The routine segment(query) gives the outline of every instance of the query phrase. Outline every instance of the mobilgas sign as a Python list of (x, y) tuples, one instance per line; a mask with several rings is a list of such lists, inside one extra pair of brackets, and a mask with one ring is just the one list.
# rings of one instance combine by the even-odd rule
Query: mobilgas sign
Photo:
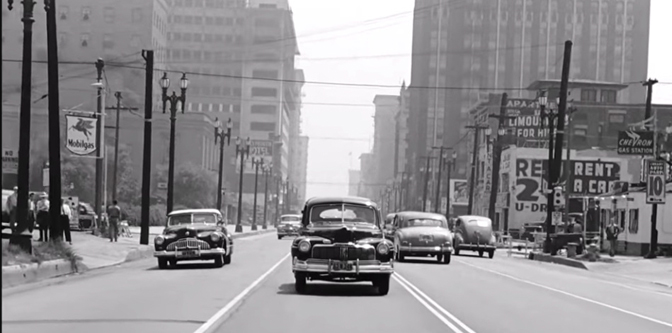
[[(546, 180), (547, 160), (524, 158), (518, 158), (514, 169), (516, 180), (515, 205), (515, 211), (540, 212), (545, 212), (547, 202), (544, 191), (547, 187)], [(590, 160), (571, 160), (571, 166), (572, 182), (569, 187), (570, 193), (575, 194), (595, 195), (608, 193), (614, 183), (621, 180), (621, 166), (619, 162), (601, 161), (597, 159)], [(563, 175), (567, 174), (563, 171)]]
[(618, 136), (618, 141), (617, 152), (621, 155), (654, 155), (654, 136), (652, 131), (619, 131)]

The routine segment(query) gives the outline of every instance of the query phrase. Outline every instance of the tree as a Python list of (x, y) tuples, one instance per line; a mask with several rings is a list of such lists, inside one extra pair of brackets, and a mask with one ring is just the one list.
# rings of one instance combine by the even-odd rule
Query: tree
[(212, 196), (215, 192), (217, 181), (215, 174), (200, 167), (192, 163), (180, 165), (175, 175), (174, 202), (175, 206), (182, 205), (191, 208), (210, 208), (214, 206), (216, 197)]
[[(131, 205), (139, 205), (141, 197), (139, 182), (136, 178), (129, 150), (127, 147), (120, 147), (119, 152), (118, 160), (117, 185), (118, 201), (130, 204)], [(114, 146), (110, 145), (107, 150), (108, 178), (108, 189), (111, 198), (114, 178), (113, 176), (115, 171), (114, 166)]]
[(95, 159), (72, 156), (64, 158), (61, 164), (63, 192), (65, 195), (72, 196), (78, 196), (80, 202), (93, 202), (95, 195)]

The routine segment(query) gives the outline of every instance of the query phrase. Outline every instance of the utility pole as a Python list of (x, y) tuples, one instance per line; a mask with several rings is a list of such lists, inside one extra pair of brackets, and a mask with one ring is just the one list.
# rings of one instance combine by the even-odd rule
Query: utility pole
[(258, 187), (258, 181), (259, 169), (264, 166), (264, 161), (261, 157), (257, 159), (253, 157), (252, 160), (252, 165), (255, 171), (254, 189), (253, 212), (253, 217), (251, 229), (253, 231), (257, 231), (257, 226), (256, 222), (257, 218), (257, 209)]
[[(442, 172), (444, 165), (444, 150), (448, 151), (452, 149), (447, 147), (439, 146), (441, 147), (432, 147), (435, 149), (439, 149), (439, 161), (438, 168), (437, 185), (435, 197), (435, 205), (434, 205), (436, 213), (440, 213), (441, 203), (441, 188)], [(447, 185), (450, 186), (450, 184)]]
[(142, 179), (141, 216), (141, 225), (140, 244), (145, 245), (149, 243), (150, 198), (152, 162), (151, 159), (152, 118), (153, 92), (154, 50), (142, 50), (142, 55), (146, 63), (145, 102), (144, 131), (143, 154)]
[(98, 58), (95, 64), (97, 72), (97, 81), (98, 85), (97, 90), (97, 117), (98, 121), (96, 122), (97, 148), (98, 152), (95, 167), (96, 172), (95, 187), (95, 211), (99, 221), (102, 221), (102, 194), (104, 171), (103, 169), (105, 156), (104, 141), (104, 135), (103, 131), (104, 127), (102, 123), (105, 120), (103, 103), (104, 99), (102, 81), (102, 75), (105, 64), (103, 58)]
[[(33, 11), (35, 2), (31, 1), (22, 1), (23, 7), (23, 43), (22, 66), (22, 77), (20, 111), (19, 126), (20, 130), (19, 141), (17, 187), (18, 187), (17, 200), (16, 225), (15, 232), (10, 240), (10, 244), (17, 245), (28, 253), (32, 253), (32, 243), (28, 226), (28, 208), (30, 172), (29, 170), (30, 164), (31, 101), (32, 71), (32, 59)], [(14, 1), (10, 1), (8, 9), (12, 10)]]
[[(568, 106), (567, 129), (567, 141), (566, 156), (565, 165), (564, 169), (566, 174), (565, 184), (566, 184), (564, 193), (565, 197), (565, 204), (564, 217), (565, 225), (569, 224), (570, 197), (570, 193), (573, 188), (573, 181), (571, 165), (571, 143), (573, 127), (573, 115), (578, 109), (572, 105)], [(585, 225), (584, 228), (585, 231)]]
[(446, 213), (445, 214), (446, 218), (449, 218), (450, 214), (450, 207), (451, 183), (452, 171), (453, 171), (455, 167), (455, 163), (457, 156), (457, 152), (453, 151), (452, 155), (450, 160), (447, 161), (447, 187), (446, 191), (447, 195)]
[(117, 200), (118, 196), (117, 188), (118, 170), (119, 141), (120, 121), (120, 114), (121, 110), (132, 111), (137, 111), (139, 108), (129, 107), (121, 107), (122, 93), (120, 92), (115, 92), (115, 97), (117, 100), (117, 107), (106, 107), (106, 110), (116, 110), (115, 133), (114, 160), (114, 167), (112, 185), (112, 197), (113, 201)]
[(475, 186), (478, 160), (479, 146), (480, 130), (487, 128), (487, 126), (480, 124), (475, 125), (466, 126), (466, 128), (474, 129), (474, 138), (472, 156), (472, 162), (470, 180), (469, 190), (468, 213), (470, 216), (473, 212), (473, 205)]
[(280, 176), (276, 175), (275, 181), (276, 189), (275, 204), (274, 225), (277, 229), (277, 223), (281, 216), (280, 213), (280, 207), (279, 207), (281, 191), (281, 180)]
[(272, 163), (265, 168), (264, 168), (263, 172), (265, 180), (264, 195), (263, 219), (263, 221), (262, 229), (266, 231), (268, 224), (267, 219), (267, 215), (268, 195), (268, 190), (269, 176), (271, 173), (272, 167)]
[[(654, 203), (652, 206), (651, 219), (650, 217), (651, 225), (651, 230), (649, 252), (644, 258), (652, 259), (657, 257), (656, 253), (658, 246), (657, 216), (658, 205)], [(652, 117), (652, 98), (653, 86), (659, 81), (655, 79), (649, 79), (642, 85), (647, 87), (647, 94), (645, 112), (645, 120), (646, 120)], [(654, 134), (654, 158), (658, 158), (658, 146), (656, 138), (657, 138), (656, 127), (651, 125), (651, 123), (656, 124), (655, 119), (654, 122), (650, 122), (647, 126), (649, 130), (653, 130)]]
[[(499, 186), (499, 176), (503, 144), (502, 140), (505, 129), (505, 119), (515, 118), (506, 114), (506, 107), (508, 100), (508, 94), (503, 92), (500, 105), (500, 111), (499, 115), (489, 115), (489, 118), (494, 118), (498, 120), (496, 139), (494, 143), (492, 164), (491, 185), (488, 212), (490, 220), (495, 222), (495, 215), (497, 197)], [(504, 231), (505, 236), (508, 232), (508, 226), (504, 225)]]
[[(60, 149), (61, 145), (60, 130), (60, 121), (61, 117), (60, 113), (58, 61), (58, 50), (56, 10), (56, 0), (52, 0), (45, 2), (47, 35), (48, 69), (48, 105), (49, 141), (48, 145), (49, 155), (49, 198), (58, 198), (59, 200), (52, 199), (55, 205), (50, 205), (49, 212), (49, 217), (51, 221), (59, 221), (61, 212), (60, 200), (62, 196), (61, 171)], [(51, 239), (57, 239), (62, 238), (62, 229), (59, 223), (52, 223), (55, 234)]]
[(423, 198), (422, 207), (422, 211), (425, 212), (427, 207), (426, 206), (427, 202), (428, 188), (429, 179), (430, 167), (430, 162), (431, 156), (427, 154), (426, 159), (426, 163), (425, 172), (424, 183)]

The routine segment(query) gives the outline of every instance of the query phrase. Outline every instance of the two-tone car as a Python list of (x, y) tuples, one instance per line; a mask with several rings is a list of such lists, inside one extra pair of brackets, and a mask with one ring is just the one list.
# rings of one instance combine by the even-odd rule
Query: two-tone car
[(295, 288), (298, 293), (306, 293), (307, 281), (315, 281), (319, 280), (340, 282), (369, 281), (376, 287), (379, 295), (386, 295), (389, 291), (390, 278), (394, 271), (393, 262), (393, 244), (384, 237), (381, 227), (383, 220), (378, 206), (370, 199), (355, 197), (318, 197), (307, 200), (303, 209), (301, 222), (303, 227), (301, 234), (291, 244), (292, 268), (295, 278)]
[(301, 228), (301, 215), (295, 214), (285, 214), (280, 217), (280, 219), (277, 229), (276, 227), (278, 240), (284, 237), (289, 236), (298, 236)]
[(158, 260), (159, 269), (166, 269), (168, 265), (175, 266), (178, 261), (205, 260), (214, 260), (215, 267), (220, 267), (231, 262), (231, 258), (233, 251), (233, 240), (225, 225), (220, 211), (213, 209), (188, 209), (174, 211), (168, 214), (166, 226), (162, 234), (156, 237), (154, 241), (155, 250), (154, 255)]
[(455, 233), (454, 242), (455, 254), (459, 255), (461, 251), (475, 251), (481, 258), (487, 251), (489, 258), (493, 258), (496, 250), (496, 239), (491, 220), (487, 217), (470, 215), (465, 215), (457, 217), (455, 224)]
[(386, 225), (386, 231), (390, 237), (394, 242), (396, 260), (400, 262), (404, 261), (406, 257), (435, 257), (438, 262), (442, 262), (446, 264), (450, 263), (453, 250), (453, 236), (448, 227), (447, 219), (441, 214), (422, 212), (408, 211), (406, 212), (400, 212), (396, 214), (391, 224)]

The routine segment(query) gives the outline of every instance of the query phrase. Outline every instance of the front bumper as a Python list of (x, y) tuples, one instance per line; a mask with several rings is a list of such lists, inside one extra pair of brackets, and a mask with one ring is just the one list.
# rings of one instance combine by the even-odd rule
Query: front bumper
[(294, 256), (292, 264), (292, 268), (293, 272), (319, 273), (333, 275), (383, 274), (392, 274), (394, 271), (393, 262), (381, 262), (377, 260), (355, 260), (347, 261), (347, 263), (352, 264), (352, 270), (340, 270), (336, 271), (332, 270), (332, 263), (337, 262), (338, 261), (323, 259), (309, 259), (305, 261), (299, 260)]
[[(226, 250), (222, 248), (213, 248), (215, 249), (210, 249), (197, 251), (197, 255), (188, 257), (178, 257), (177, 255), (180, 250), (176, 251), (154, 251), (154, 257), (163, 258), (172, 258), (188, 260), (197, 260), (203, 258), (210, 258), (228, 254)], [(194, 250), (192, 249), (183, 249), (186, 250)]]
[(400, 246), (399, 251), (404, 254), (410, 253), (417, 254), (452, 254), (453, 248), (449, 246)]

